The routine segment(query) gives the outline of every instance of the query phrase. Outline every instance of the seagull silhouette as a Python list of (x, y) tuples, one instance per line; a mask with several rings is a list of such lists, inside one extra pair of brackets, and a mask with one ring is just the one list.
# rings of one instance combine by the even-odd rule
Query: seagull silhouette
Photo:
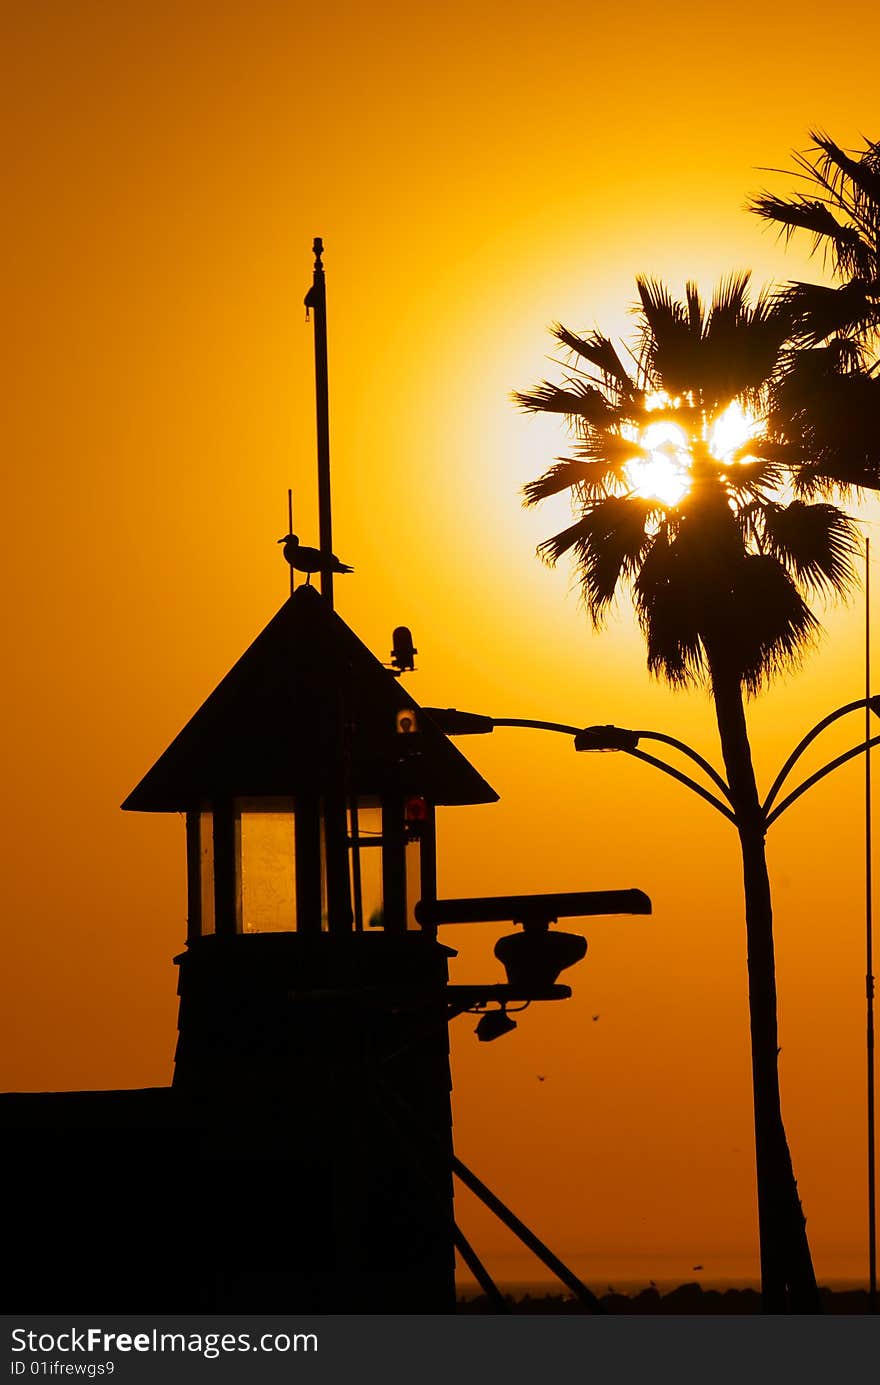
[(307, 574), (307, 585), (310, 585), (311, 573), (326, 571), (334, 573), (352, 573), (354, 569), (340, 561), (334, 554), (326, 555), (314, 547), (302, 546), (296, 534), (289, 533), (276, 542), (284, 544), (283, 555), (290, 566), (296, 570)]

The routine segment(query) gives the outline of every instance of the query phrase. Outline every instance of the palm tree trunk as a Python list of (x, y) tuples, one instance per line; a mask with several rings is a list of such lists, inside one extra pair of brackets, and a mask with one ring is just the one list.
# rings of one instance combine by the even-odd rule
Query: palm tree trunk
[(746, 921), (750, 1024), (758, 1205), (763, 1310), (770, 1313), (815, 1313), (821, 1310), (805, 1224), (782, 1118), (778, 1068), (777, 1007), (771, 893), (765, 853), (765, 828), (753, 769), (739, 676), (722, 656), (710, 657), (713, 693), (723, 758), (735, 808), (742, 855)]

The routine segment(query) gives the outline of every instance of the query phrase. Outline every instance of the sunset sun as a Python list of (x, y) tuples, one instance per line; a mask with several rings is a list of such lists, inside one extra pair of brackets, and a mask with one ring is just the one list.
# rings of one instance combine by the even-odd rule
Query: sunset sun
[[(692, 459), (688, 434), (683, 427), (667, 417), (632, 430), (630, 440), (638, 446), (640, 454), (626, 463), (626, 475), (633, 494), (672, 507), (680, 503), (690, 489)], [(704, 424), (701, 433), (712, 455), (721, 463), (729, 466), (747, 459), (740, 450), (761, 431), (761, 422), (748, 412), (738, 400), (734, 400), (719, 414)], [(675, 402), (662, 395), (649, 397), (648, 409), (675, 407)]]

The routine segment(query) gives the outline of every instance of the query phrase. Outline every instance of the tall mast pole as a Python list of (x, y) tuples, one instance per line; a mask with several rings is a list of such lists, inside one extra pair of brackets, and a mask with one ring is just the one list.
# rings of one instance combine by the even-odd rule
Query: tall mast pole
[(333, 608), (333, 577), (329, 567), (329, 561), (333, 550), (332, 541), (330, 474), (326, 291), (325, 275), (322, 261), (323, 243), (319, 236), (313, 240), (313, 250), (315, 257), (312, 286), (305, 299), (306, 308), (314, 313), (315, 376), (316, 386), (319, 532), (319, 547), (327, 565), (320, 572), (321, 593)]
[[(347, 811), (345, 777), (345, 714), (343, 694), (340, 688), (339, 698), (326, 711), (333, 738), (333, 762), (325, 790), (323, 808), (325, 839), (328, 929), (331, 934), (351, 932), (353, 920), (349, 876)], [(332, 549), (326, 297), (325, 273), (322, 261), (323, 241), (317, 236), (313, 241), (314, 263), (312, 286), (305, 298), (306, 310), (314, 313), (319, 529), (319, 547), (324, 565), (320, 572), (321, 594), (333, 610), (333, 577), (330, 568)]]
[(865, 579), (865, 687), (866, 709), (865, 788), (865, 899), (866, 921), (866, 1019), (868, 1213), (869, 1288), (869, 1312), (877, 1312), (876, 1199), (875, 1090), (874, 1039), (873, 913), (872, 864), (872, 816), (870, 734), (871, 709), (868, 703), (871, 693), (870, 558), (870, 540), (866, 539)]

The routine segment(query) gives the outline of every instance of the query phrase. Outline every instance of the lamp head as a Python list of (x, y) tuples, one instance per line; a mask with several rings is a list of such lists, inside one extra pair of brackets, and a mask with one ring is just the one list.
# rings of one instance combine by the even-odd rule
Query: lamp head
[(517, 1027), (517, 1023), (509, 1017), (503, 1005), (501, 1009), (487, 1011), (481, 1018), (474, 1032), (480, 1042), (490, 1042), (512, 1031)]
[(639, 741), (639, 733), (609, 724), (584, 728), (575, 735), (575, 751), (623, 751), (635, 749)]
[(580, 935), (550, 929), (547, 920), (523, 919), (523, 932), (505, 935), (495, 944), (494, 954), (505, 968), (508, 984), (517, 996), (539, 998), (554, 986), (561, 971), (581, 960), (587, 953), (587, 940)]
[(408, 627), (402, 626), (395, 628), (392, 635), (392, 642), (391, 661), (393, 669), (398, 673), (415, 670), (414, 657), (418, 651), (414, 647), (412, 634)]

